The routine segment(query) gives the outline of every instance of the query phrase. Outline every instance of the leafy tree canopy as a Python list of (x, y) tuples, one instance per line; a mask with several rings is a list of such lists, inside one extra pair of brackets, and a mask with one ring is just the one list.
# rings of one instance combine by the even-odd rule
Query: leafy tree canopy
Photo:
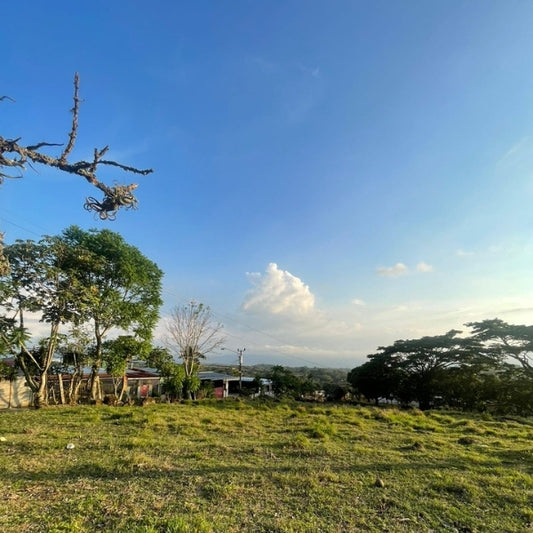
[(488, 349), (488, 355), (504, 359), (508, 358), (520, 364), (526, 373), (533, 378), (533, 326), (517, 325), (511, 325), (497, 318), (495, 319), (489, 319), (478, 322), (467, 323), (466, 325), (472, 329), (473, 337), (479, 341), (485, 343)]

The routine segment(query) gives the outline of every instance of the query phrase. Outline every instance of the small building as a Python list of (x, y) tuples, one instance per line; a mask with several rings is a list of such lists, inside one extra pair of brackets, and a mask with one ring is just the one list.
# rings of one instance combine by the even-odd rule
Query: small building
[(131, 368), (126, 371), (127, 389), (127, 393), (130, 398), (144, 399), (149, 397), (160, 396), (161, 392), (161, 378), (159, 374), (156, 370), (150, 369)]
[(215, 397), (220, 399), (228, 397), (230, 393), (230, 383), (233, 383), (232, 391), (235, 388), (235, 382), (238, 391), (239, 378), (231, 375), (210, 371), (203, 371), (198, 373), (199, 378), (202, 383), (208, 382), (212, 383)]
[[(114, 377), (106, 372), (104, 369), (100, 369), (98, 375), (100, 383), (100, 387), (103, 397), (115, 395), (115, 385), (120, 393), (125, 386), (125, 389), (122, 395), (124, 401), (133, 400), (137, 399), (141, 400), (146, 398), (161, 395), (160, 387), (161, 377), (155, 370), (151, 369), (130, 368), (125, 371), (125, 376), (120, 376)], [(65, 373), (60, 375), (54, 374), (48, 376), (48, 393), (50, 403), (61, 403), (63, 398), (67, 396), (66, 400), (68, 404), (68, 395), (66, 391), (70, 390), (73, 377), (71, 373)], [(89, 393), (89, 384), (91, 373), (91, 369), (87, 366), (83, 371), (81, 378), (81, 386), (78, 398), (83, 401), (88, 399)]]
[(219, 398), (236, 397), (244, 393), (252, 397), (256, 397), (262, 395), (272, 395), (272, 385), (270, 380), (262, 378), (258, 381), (252, 377), (240, 377), (212, 371), (198, 372), (199, 379), (203, 382), (211, 382), (213, 385), (215, 398)]

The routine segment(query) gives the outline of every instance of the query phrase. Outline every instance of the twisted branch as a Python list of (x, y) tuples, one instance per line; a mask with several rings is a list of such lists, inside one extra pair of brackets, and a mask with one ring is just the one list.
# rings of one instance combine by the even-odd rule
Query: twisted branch
[[(94, 157), (92, 161), (85, 161), (69, 162), (68, 158), (74, 147), (77, 136), (78, 127), (79, 105), (82, 100), (79, 97), (79, 77), (76, 72), (74, 79), (74, 104), (71, 110), (73, 116), (72, 125), (66, 147), (58, 158), (43, 153), (40, 149), (44, 147), (55, 146), (62, 146), (62, 144), (43, 142), (25, 146), (19, 143), (22, 138), (6, 139), (0, 136), (0, 167), (15, 167), (24, 172), (26, 163), (37, 163), (82, 177), (104, 193), (103, 199), (99, 201), (92, 197), (87, 197), (84, 206), (86, 210), (93, 211), (101, 219), (114, 220), (119, 209), (136, 209), (138, 201), (132, 192), (138, 184), (108, 186), (99, 180), (96, 174), (100, 165), (116, 167), (126, 172), (142, 175), (148, 175), (154, 171), (150, 169), (139, 169), (110, 160), (101, 159), (108, 150), (108, 146), (94, 150)], [(18, 177), (5, 174), (0, 171), (0, 185), (3, 178)], [(1, 96), (0, 100), (15, 101), (7, 96)]]

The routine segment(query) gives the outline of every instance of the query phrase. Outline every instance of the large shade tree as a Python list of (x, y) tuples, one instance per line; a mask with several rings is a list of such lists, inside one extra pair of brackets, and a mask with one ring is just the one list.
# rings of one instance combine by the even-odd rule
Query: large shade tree
[(404, 372), (399, 367), (398, 361), (386, 354), (374, 354), (368, 356), (370, 360), (351, 370), (348, 374), (347, 379), (353, 388), (354, 392), (358, 397), (363, 396), (370, 401), (374, 401), (377, 405), (380, 399), (390, 400), (396, 395), (401, 381), (404, 376)]
[(161, 303), (161, 285), (163, 273), (156, 264), (147, 258), (135, 247), (129, 244), (117, 233), (106, 230), (84, 230), (72, 225), (62, 233), (60, 240), (72, 251), (68, 268), (74, 284), (78, 290), (77, 307), (77, 323), (89, 323), (92, 329), (94, 347), (90, 391), (91, 397), (96, 400), (101, 398), (98, 373), (103, 363), (103, 342), (114, 331), (128, 332), (136, 340), (149, 342), (156, 324)]
[(473, 338), (481, 342), (485, 345), (487, 355), (503, 361), (510, 360), (520, 365), (524, 372), (530, 379), (533, 378), (533, 326), (517, 325), (511, 325), (497, 318), (468, 323), (465, 325), (472, 328)]
[(375, 399), (378, 394), (388, 397), (393, 396), (403, 402), (417, 401), (422, 410), (431, 407), (434, 397), (440, 393), (440, 384), (449, 369), (481, 364), (480, 346), (477, 340), (458, 336), (460, 331), (452, 330), (443, 335), (423, 337), (419, 339), (399, 340), (388, 346), (379, 348), (379, 353), (370, 355), (371, 361), (362, 366), (360, 370), (354, 369), (349, 378), (352, 384), (360, 390), (366, 390), (366, 394)]

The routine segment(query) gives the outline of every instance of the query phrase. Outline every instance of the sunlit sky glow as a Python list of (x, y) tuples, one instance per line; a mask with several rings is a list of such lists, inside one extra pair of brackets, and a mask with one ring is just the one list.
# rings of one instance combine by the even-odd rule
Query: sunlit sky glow
[[(82, 102), (77, 145), (72, 158), (89, 159), (95, 147), (110, 146), (109, 158), (141, 168), (154, 167), (152, 176), (135, 178), (108, 168), (101, 176), (110, 182), (138, 181), (139, 211), (120, 213), (117, 222), (102, 222), (83, 210), (84, 197), (97, 194), (86, 182), (40, 167), (28, 168), (24, 179), (5, 181), (0, 191), (0, 227), (9, 241), (59, 233), (71, 224), (116, 230), (165, 271), (162, 317), (174, 306), (194, 300), (210, 305), (217, 320), (224, 324), (229, 350), (246, 347), (245, 363), (354, 367), (378, 347), (398, 339), (440, 334), (474, 320), (497, 317), (511, 323), (533, 323), (533, 209), (533, 67), (533, 2), (479, 0), (333, 1), (103, 1), (65, 1), (10, 3), (2, 6), (2, 80), (0, 92), (17, 100), (0, 102), (0, 135), (31, 144), (41, 141), (64, 142), (70, 127), (73, 72), (80, 72)], [(237, 356), (227, 351), (210, 355), (211, 362), (233, 363)]]

